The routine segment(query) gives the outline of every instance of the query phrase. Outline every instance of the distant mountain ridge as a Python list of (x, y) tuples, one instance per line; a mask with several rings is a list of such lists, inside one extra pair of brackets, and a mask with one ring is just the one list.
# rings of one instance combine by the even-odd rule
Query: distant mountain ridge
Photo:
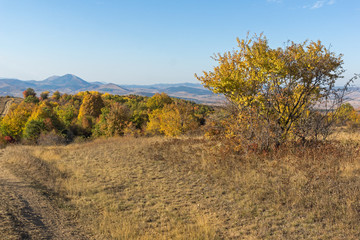
[(11, 96), (20, 97), (22, 96), (22, 92), (28, 88), (33, 88), (38, 93), (45, 91), (49, 91), (51, 92), (58, 91), (62, 93), (74, 94), (83, 91), (98, 91), (104, 93), (123, 95), (135, 94), (138, 95), (151, 96), (155, 94), (155, 93), (164, 92), (173, 97), (181, 98), (208, 104), (221, 104), (224, 99), (220, 96), (215, 95), (209, 90), (204, 88), (201, 84), (191, 83), (162, 84), (142, 85), (118, 85), (113, 83), (97, 82), (88, 82), (78, 76), (71, 74), (67, 74), (62, 76), (52, 76), (40, 81), (31, 80), (27, 81), (10, 78), (0, 78), (0, 96)]

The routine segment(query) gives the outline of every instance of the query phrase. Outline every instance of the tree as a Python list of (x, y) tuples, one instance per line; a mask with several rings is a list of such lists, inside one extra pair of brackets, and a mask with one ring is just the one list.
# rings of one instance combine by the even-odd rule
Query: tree
[(45, 100), (48, 99), (49, 93), (51, 92), (47, 91), (45, 91), (41, 93), (40, 96), (41, 100)]
[[(57, 103), (43, 102), (41, 102), (38, 106), (34, 108), (32, 113), (29, 119), (28, 118), (28, 122), (34, 121), (38, 122), (42, 122), (43, 124), (44, 129), (42, 130), (50, 131), (54, 129), (61, 131), (64, 127), (57, 114), (55, 110), (57, 106)], [(33, 128), (35, 123), (34, 122), (29, 125), (32, 129)]]
[(159, 109), (159, 108), (163, 108), (165, 105), (170, 104), (173, 102), (172, 100), (167, 94), (163, 93), (156, 93), (156, 94), (152, 96), (152, 97), (148, 99), (147, 103), (147, 107), (152, 110)]
[(344, 125), (349, 122), (352, 123), (359, 123), (359, 115), (352, 105), (349, 103), (344, 103), (337, 109), (338, 113), (336, 119), (336, 123), (339, 125)]
[(24, 100), (24, 102), (29, 103), (36, 103), (34, 104), (39, 103), (39, 100), (36, 96), (31, 95), (27, 96)]
[[(257, 126), (265, 136), (271, 136), (278, 144), (293, 136), (294, 128), (299, 120), (305, 116), (307, 111), (314, 109), (317, 104), (324, 106), (332, 105), (332, 110), (335, 104), (340, 104), (343, 96), (335, 86), (335, 81), (342, 76), (343, 70), (342, 66), (343, 62), (342, 55), (337, 55), (324, 46), (321, 42), (306, 41), (301, 43), (290, 42), (282, 48), (273, 49), (269, 46), (268, 41), (263, 35), (257, 36), (241, 40), (237, 38), (239, 50), (215, 55), (214, 59), (219, 63), (212, 71), (204, 72), (203, 76), (195, 76), (206, 87), (215, 93), (222, 94), (232, 103), (237, 110), (241, 128), (253, 131)], [(252, 132), (248, 137), (253, 138), (256, 133)]]
[(39, 101), (39, 100), (36, 96), (36, 92), (31, 88), (27, 88), (23, 93), (24, 101), (27, 103), (38, 103)]
[(124, 134), (125, 129), (129, 123), (131, 113), (128, 107), (122, 104), (116, 102), (112, 102), (109, 107), (102, 108), (102, 114), (100, 115), (98, 123), (95, 126), (93, 131), (95, 136), (99, 136), (103, 135), (108, 137), (118, 135), (116, 136), (120, 136)]
[(157, 109), (153, 111), (149, 114), (149, 121), (147, 127), (147, 131), (151, 133), (158, 133), (163, 134), (167, 136), (177, 136), (190, 130), (196, 129), (200, 125), (195, 115), (194, 107), (190, 104), (179, 102), (180, 103), (167, 104), (161, 109)]
[(25, 99), (30, 96), (35, 97), (36, 97), (36, 91), (35, 93), (34, 89), (30, 88), (28, 88), (24, 91), (23, 92), (24, 99)]
[(19, 105), (11, 109), (9, 113), (1, 120), (0, 127), (0, 131), (3, 136), (9, 136), (16, 140), (20, 140), (22, 136), (25, 125), (32, 113), (33, 112), (34, 104), (23, 102), (22, 101)]
[(59, 100), (61, 96), (60, 92), (59, 91), (55, 91), (52, 96), (52, 99), (57, 100)]
[(96, 118), (101, 114), (101, 110), (104, 106), (104, 103), (99, 93), (89, 93), (85, 95), (83, 99), (82, 105), (80, 106), (78, 118), (79, 120), (84, 116), (86, 115), (91, 117)]
[(28, 140), (33, 141), (35, 142), (39, 137), (42, 131), (46, 128), (44, 122), (40, 120), (31, 120), (26, 123), (24, 131), (24, 138)]
[(75, 105), (71, 102), (61, 106), (60, 105), (55, 108), (56, 113), (59, 117), (59, 118), (63, 123), (66, 127), (69, 127), (74, 120), (75, 119), (77, 118), (78, 110)]

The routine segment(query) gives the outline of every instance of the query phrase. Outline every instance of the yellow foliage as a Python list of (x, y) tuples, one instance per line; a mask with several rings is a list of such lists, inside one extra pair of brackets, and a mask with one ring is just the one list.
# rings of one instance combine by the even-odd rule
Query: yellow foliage
[(25, 128), (25, 125), (32, 112), (35, 105), (33, 103), (29, 103), (21, 102), (16, 108), (12, 106), (12, 110), (2, 119), (1, 124), (1, 131), (3, 135), (7, 136), (11, 136), (15, 138), (16, 139), (20, 139)]
[(216, 55), (214, 59), (218, 62), (218, 66), (214, 67), (213, 71), (203, 72), (203, 76), (196, 76), (202, 83), (206, 87), (215, 93), (222, 94), (240, 110), (243, 114), (247, 115), (249, 111), (255, 111), (260, 121), (265, 120), (276, 124), (281, 130), (281, 139), (286, 139), (294, 126), (296, 121), (301, 118), (306, 110), (317, 103), (322, 98), (326, 98), (334, 86), (336, 79), (340, 77), (343, 72), (341, 65), (343, 64), (342, 55), (337, 56), (322, 45), (320, 41), (298, 43), (290, 42), (283, 48), (271, 49), (264, 35), (256, 36), (241, 40), (237, 38), (239, 50)]
[(151, 133), (158, 133), (163, 134), (167, 136), (177, 136), (189, 130), (195, 129), (199, 124), (196, 119), (194, 115), (194, 109), (191, 105), (185, 104), (167, 104), (161, 109), (156, 109), (149, 114), (149, 121), (147, 127), (147, 131)]
[(89, 116), (96, 118), (97, 117), (101, 114), (101, 108), (105, 107), (104, 106), (104, 103), (102, 99), (100, 94), (97, 92), (86, 92), (86, 94), (84, 94), (84, 96), (82, 104), (80, 107), (78, 117), (79, 120), (83, 118), (82, 117), (86, 115)]

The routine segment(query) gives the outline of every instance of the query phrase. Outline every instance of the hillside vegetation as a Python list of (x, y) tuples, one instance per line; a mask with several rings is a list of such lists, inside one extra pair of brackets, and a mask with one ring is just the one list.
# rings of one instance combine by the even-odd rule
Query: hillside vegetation
[(6, 147), (3, 157), (4, 164), (18, 175), (23, 177), (51, 199), (94, 239), (360, 239), (360, 177), (359, 136), (360, 116), (354, 107), (344, 101), (349, 85), (357, 76), (347, 82), (343, 88), (335, 87), (335, 81), (343, 76), (342, 55), (337, 55), (318, 42), (307, 41), (298, 44), (291, 42), (282, 48), (271, 48), (263, 35), (253, 37), (238, 41), (239, 49), (214, 56), (219, 65), (197, 77), (207, 88), (226, 97), (229, 104), (222, 107), (212, 107), (170, 97), (163, 93), (151, 97), (114, 95), (88, 91), (73, 95), (43, 92), (39, 96), (30, 88), (23, 92), (24, 101), (14, 105), (0, 123), (0, 138)]
[(190, 132), (196, 132), (205, 122), (205, 117), (214, 109), (211, 107), (180, 99), (172, 98), (163, 93), (153, 95), (152, 98), (133, 95), (125, 96), (102, 94), (98, 92), (81, 92), (75, 95), (62, 94), (55, 91), (50, 98), (48, 91), (42, 92), (39, 97), (33, 89), (30, 88), (23, 92), (24, 97), (23, 101), (6, 100), (7, 115), (0, 119), (0, 137), (5, 143), (20, 142), (28, 144), (37, 144), (68, 143), (76, 140), (94, 138), (104, 136), (108, 137), (130, 135), (160, 135), (175, 136)]

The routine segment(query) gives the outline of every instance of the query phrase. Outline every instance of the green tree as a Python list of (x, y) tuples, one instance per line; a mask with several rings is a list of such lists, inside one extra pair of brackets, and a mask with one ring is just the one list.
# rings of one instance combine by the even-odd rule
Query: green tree
[(95, 125), (94, 130), (94, 135), (97, 136), (103, 135), (106, 136), (113, 136), (117, 135), (120, 136), (124, 134), (124, 130), (127, 126), (129, 124), (130, 116), (131, 116), (129, 108), (122, 104), (116, 102), (112, 102), (109, 107), (106, 107), (102, 108), (102, 113), (100, 116), (98, 123)]
[(39, 137), (42, 131), (43, 131), (47, 128), (42, 120), (31, 120), (26, 123), (24, 131), (24, 135), (23, 133), (25, 139), (30, 140), (35, 142)]
[(35, 97), (36, 97), (36, 91), (35, 93), (34, 89), (30, 88), (28, 88), (24, 91), (23, 92), (24, 99), (25, 99), (30, 96)]
[(24, 102), (29, 103), (36, 103), (34, 104), (39, 103), (39, 100), (36, 96), (31, 95), (27, 96), (24, 100)]

